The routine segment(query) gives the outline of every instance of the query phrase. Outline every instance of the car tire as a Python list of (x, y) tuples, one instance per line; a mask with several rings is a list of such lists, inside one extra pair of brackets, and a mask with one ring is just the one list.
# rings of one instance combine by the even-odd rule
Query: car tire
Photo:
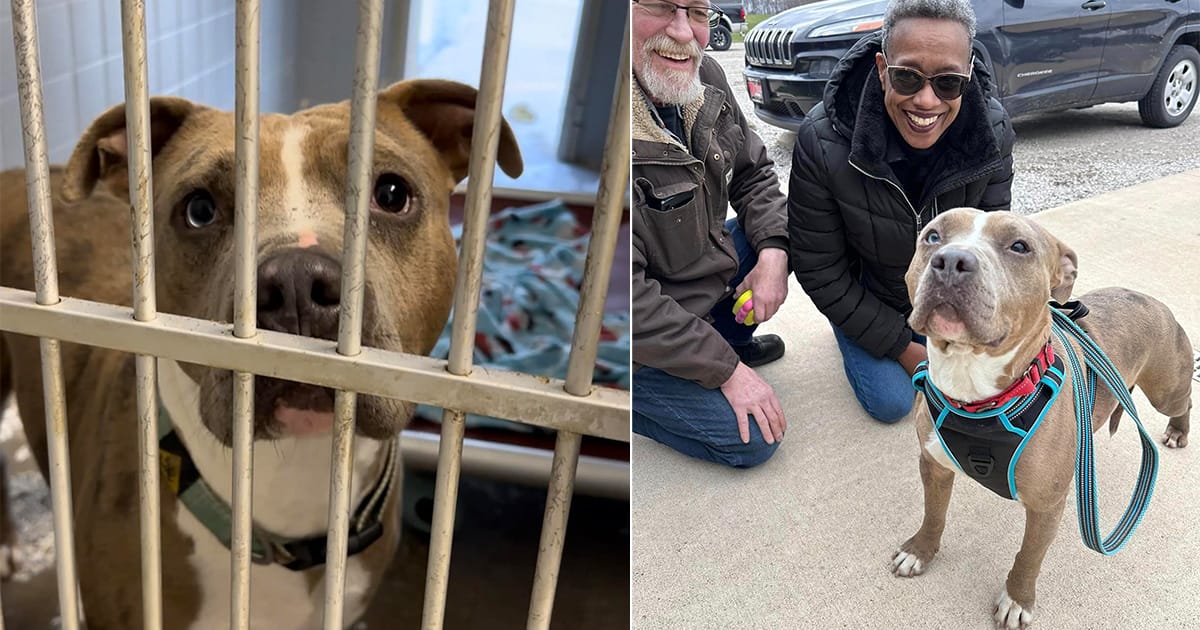
[(1200, 52), (1190, 46), (1180, 45), (1174, 47), (1167, 56), (1156, 77), (1149, 92), (1138, 102), (1138, 110), (1144, 124), (1151, 127), (1166, 128), (1177, 126), (1185, 120), (1195, 105), (1200, 94)]
[(710, 37), (709, 46), (716, 51), (724, 51), (729, 49), (732, 44), (732, 35), (729, 29), (723, 25), (719, 25), (710, 29)]

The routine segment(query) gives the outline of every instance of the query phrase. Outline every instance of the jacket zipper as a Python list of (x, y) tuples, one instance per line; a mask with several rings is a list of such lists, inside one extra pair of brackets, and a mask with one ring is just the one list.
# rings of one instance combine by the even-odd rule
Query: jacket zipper
[(852, 161), (848, 159), (848, 163), (862, 174), (873, 179), (886, 182), (892, 185), (901, 195), (912, 212), (914, 216), (916, 224), (916, 233), (919, 234), (923, 226), (920, 212), (918, 212), (911, 202), (902, 188), (897, 184), (889, 179), (873, 175), (867, 172)]
[(693, 157), (689, 160), (666, 161), (664, 160), (633, 160), (631, 164), (635, 166), (650, 165), (675, 166), (690, 166), (695, 163), (700, 163), (700, 160)]

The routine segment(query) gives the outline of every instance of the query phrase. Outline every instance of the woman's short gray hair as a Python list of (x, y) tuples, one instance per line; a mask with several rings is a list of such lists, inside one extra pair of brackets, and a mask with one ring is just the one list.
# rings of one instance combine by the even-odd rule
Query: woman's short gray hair
[(893, 0), (887, 5), (882, 30), (882, 47), (886, 54), (890, 33), (898, 21), (907, 18), (927, 18), (951, 20), (962, 24), (966, 30), (969, 39), (974, 38), (976, 31), (976, 17), (970, 0)]

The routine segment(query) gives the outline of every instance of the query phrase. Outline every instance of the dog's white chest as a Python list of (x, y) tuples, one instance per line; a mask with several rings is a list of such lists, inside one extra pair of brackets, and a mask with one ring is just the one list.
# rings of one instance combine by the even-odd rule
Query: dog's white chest
[[(279, 565), (265, 565), (251, 564), (251, 628), (265, 630), (289, 629), (304, 630), (321, 628), (325, 585), (323, 578), (312, 584), (304, 573), (292, 571)], [(187, 630), (208, 630), (230, 626), (231, 554), (186, 508), (177, 511), (176, 523), (182, 532), (194, 542), (193, 553), (187, 558), (195, 572), (201, 595), (199, 613)], [(345, 620), (358, 619), (366, 610), (368, 579), (359, 561), (352, 556), (348, 559), (345, 597)]]
[[(331, 452), (331, 437), (306, 439), (289, 438), (268, 442), (256, 442), (253, 447), (252, 517), (257, 525), (281, 537), (305, 538), (325, 530), (328, 517)], [(304, 574), (281, 566), (251, 564), (251, 628), (266, 630), (290, 629), (303, 630), (322, 628), (325, 580), (313, 582)], [(161, 398), (196, 465), (213, 493), (228, 505), (232, 496), (231, 452), (203, 429), (199, 414), (199, 389), (190, 381), (175, 362), (159, 358), (159, 385)], [(229, 550), (180, 502), (175, 519), (177, 527), (194, 542), (188, 561), (195, 571), (200, 591), (200, 610), (188, 630), (206, 630), (229, 627), (231, 591), (231, 555)], [(351, 497), (352, 505), (358, 505), (383, 471), (387, 443), (361, 438), (355, 440)], [(343, 619), (353, 622), (365, 612), (371, 577), (358, 557), (350, 557), (347, 564)]]
[(937, 463), (943, 467), (957, 473), (962, 473), (961, 469), (953, 462), (939, 438), (935, 429), (932, 429), (923, 447), (926, 452)]

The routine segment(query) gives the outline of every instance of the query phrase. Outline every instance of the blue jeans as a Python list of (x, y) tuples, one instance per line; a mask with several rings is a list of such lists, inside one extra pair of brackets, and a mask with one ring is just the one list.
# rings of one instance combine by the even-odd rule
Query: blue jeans
[[(749, 418), (750, 442), (743, 443), (738, 433), (736, 415), (720, 389), (707, 389), (693, 381), (676, 377), (654, 368), (643, 367), (634, 373), (632, 380), (633, 432), (653, 439), (686, 455), (734, 467), (753, 467), (765, 461), (776, 451), (778, 443), (767, 445), (753, 417)], [(731, 309), (737, 296), (731, 296), (722, 300), (710, 311), (715, 329), (733, 346), (749, 343), (756, 327), (737, 324)], [(725, 225), (731, 233), (739, 258), (738, 272), (729, 284), (735, 288), (758, 261), (755, 253), (735, 219)]]
[[(908, 415), (912, 408), (915, 392), (908, 374), (897, 360), (887, 357), (877, 358), (842, 333), (836, 326), (832, 326), (837, 343), (842, 355), (845, 374), (861, 406), (872, 418), (885, 423), (894, 423)], [(914, 339), (923, 345), (926, 339), (918, 335)]]

